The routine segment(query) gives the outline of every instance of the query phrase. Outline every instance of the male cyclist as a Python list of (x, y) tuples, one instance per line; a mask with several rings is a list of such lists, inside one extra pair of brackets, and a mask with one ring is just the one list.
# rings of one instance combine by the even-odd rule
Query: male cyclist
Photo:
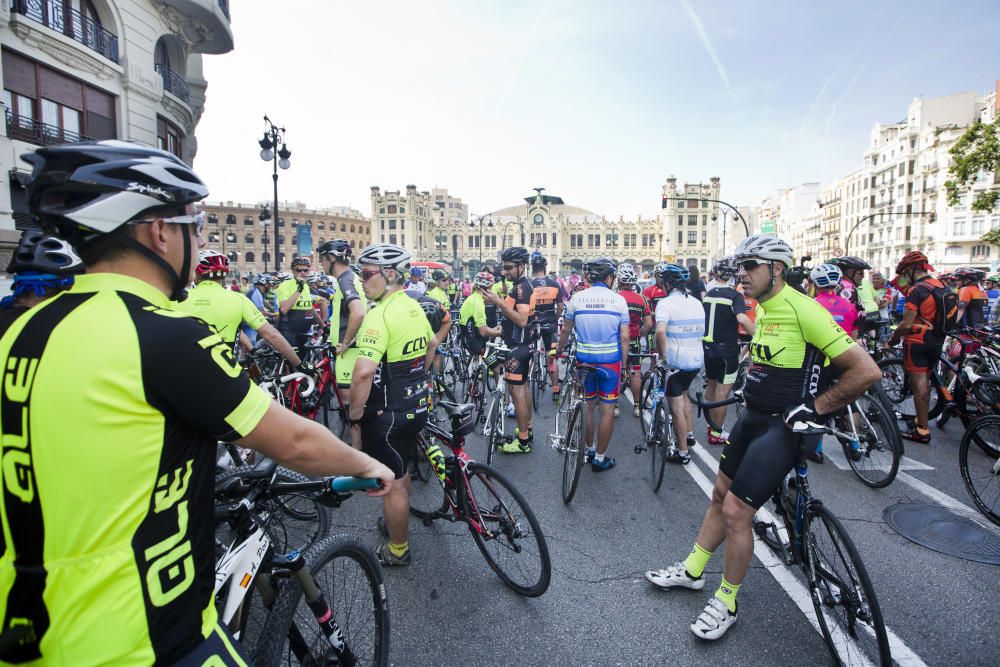
[(404, 287), (408, 290), (413, 290), (425, 293), (427, 289), (427, 286), (423, 279), (423, 269), (420, 267), (412, 267), (410, 270), (410, 276)]
[(973, 328), (983, 326), (986, 322), (986, 315), (988, 307), (988, 296), (980, 286), (980, 282), (985, 278), (985, 272), (969, 267), (963, 267), (955, 271), (959, 284), (958, 294), (959, 304), (957, 319), (959, 326)]
[(539, 322), (543, 348), (549, 355), (547, 370), (550, 374), (553, 400), (558, 399), (560, 390), (555, 359), (555, 350), (558, 322), (563, 313), (565, 296), (559, 284), (546, 273), (547, 260), (540, 252), (536, 251), (531, 254), (530, 262), (533, 276), (530, 281), (532, 289), (532, 305), (535, 315), (535, 321)]
[(38, 148), (24, 157), (34, 167), (27, 188), (28, 210), (46, 231), (59, 234), (74, 246), (88, 269), (70, 289), (24, 313), (0, 339), (6, 375), (0, 391), (3, 460), (17, 463), (2, 466), (0, 566), (0, 663), (246, 665), (229, 635), (218, 624), (213, 590), (216, 547), (212, 504), (217, 440), (254, 448), (281, 464), (311, 475), (347, 474), (381, 478), (391, 491), (394, 479), (388, 468), (349, 447), (320, 425), (276, 405), (237, 365), (227, 344), (203, 322), (171, 308), (192, 276), (204, 218), (194, 207), (209, 191), (189, 166), (170, 153), (118, 140)]
[[(740, 360), (739, 331), (741, 327), (752, 336), (754, 329), (753, 321), (747, 316), (744, 296), (734, 288), (735, 276), (738, 269), (728, 257), (715, 265), (716, 286), (708, 290), (703, 300), (705, 319), (705, 335), (703, 339), (705, 374), (707, 381), (704, 398), (710, 402), (721, 401), (729, 397), (738, 373)], [(726, 434), (707, 426), (709, 444), (723, 446), (726, 442)], [(710, 410), (709, 414), (713, 422), (720, 425), (724, 423), (726, 411), (726, 406)]]
[(686, 291), (691, 279), (689, 270), (679, 264), (667, 263), (659, 275), (668, 293), (659, 303), (655, 314), (657, 347), (662, 363), (674, 371), (670, 376), (664, 389), (667, 397), (677, 444), (666, 456), (667, 461), (686, 465), (690, 463), (689, 448), (697, 444), (693, 432), (692, 407), (686, 391), (704, 364), (704, 352), (702, 342), (705, 332), (705, 313), (701, 301)]
[(435, 269), (431, 275), (431, 280), (428, 282), (426, 291), (423, 294), (437, 301), (446, 308), (450, 308), (450, 302), (448, 294), (444, 288), (448, 277), (446, 272), (440, 269)]
[(873, 312), (878, 309), (874, 301), (874, 292), (870, 282), (865, 280), (864, 272), (871, 269), (870, 265), (859, 257), (853, 256), (844, 256), (831, 259), (828, 263), (836, 266), (841, 270), (843, 277), (840, 283), (839, 295), (847, 299), (860, 311), (867, 312)]
[(427, 421), (429, 402), (427, 376), (437, 344), (431, 327), (420, 305), (404, 293), (404, 277), (411, 259), (411, 252), (398, 245), (380, 243), (369, 246), (358, 256), (365, 295), (377, 305), (364, 316), (358, 341), (359, 345), (349, 396), (351, 426), (360, 431), (362, 450), (388, 466), (399, 481), (385, 497), (383, 509), (387, 540), (375, 550), (381, 564), (389, 566), (409, 566), (411, 558), (407, 535), (408, 527), (410, 478), (408, 474), (409, 464), (416, 454), (416, 437)]
[[(745, 392), (747, 410), (734, 427), (723, 452), (711, 500), (693, 548), (687, 559), (662, 570), (646, 572), (647, 580), (663, 589), (680, 588), (700, 590), (705, 586), (704, 569), (713, 553), (725, 539), (727, 544), (721, 585), (690, 628), (700, 639), (717, 640), (737, 621), (736, 596), (753, 556), (752, 520), (757, 510), (766, 502), (797, 461), (800, 434), (818, 430), (817, 426), (879, 379), (881, 373), (872, 358), (841, 329), (818, 303), (787, 285), (783, 275), (793, 264), (792, 249), (776, 237), (752, 235), (738, 245), (734, 259), (741, 268), (740, 277), (750, 295), (761, 301), (751, 350), (752, 360)], [(817, 396), (820, 370), (828, 357), (843, 372), (838, 383)]]
[[(586, 459), (590, 461), (594, 472), (605, 471), (615, 466), (615, 459), (606, 454), (614, 428), (614, 408), (617, 404), (622, 366), (627, 357), (629, 346), (629, 317), (628, 306), (624, 298), (610, 289), (618, 268), (609, 257), (588, 261), (584, 266), (584, 274), (590, 286), (575, 294), (570, 300), (565, 312), (566, 323), (559, 339), (557, 350), (561, 352), (565, 349), (572, 329), (576, 334), (576, 360), (578, 366), (587, 366), (596, 369), (586, 373), (583, 390), (587, 412), (585, 423)], [(600, 397), (599, 424), (595, 429), (594, 420), (599, 418), (594, 407)], [(597, 436), (594, 449), (595, 431)]]
[[(650, 311), (655, 317), (656, 309), (660, 300), (665, 297), (667, 293), (662, 282), (660, 275), (666, 266), (666, 262), (658, 262), (654, 267), (652, 276), (653, 282), (643, 289), (641, 293), (649, 305)], [(647, 343), (650, 350), (655, 349), (655, 344), (653, 336), (651, 336)]]
[(532, 314), (531, 305), (532, 287), (526, 275), (529, 256), (527, 249), (518, 246), (505, 249), (501, 255), (503, 273), (511, 282), (506, 298), (502, 300), (498, 293), (492, 291), (484, 293), (485, 302), (495, 304), (505, 316), (502, 325), (504, 342), (510, 350), (506, 366), (505, 378), (513, 401), (517, 426), (516, 435), (511, 441), (500, 446), (500, 451), (504, 453), (530, 453), (532, 444), (531, 418), (532, 414), (531, 395), (527, 384), (531, 352), (531, 336), (529, 322)]
[(294, 257), (291, 264), (294, 278), (280, 283), (275, 290), (275, 296), (280, 314), (278, 329), (290, 344), (298, 348), (307, 342), (309, 329), (316, 319), (312, 295), (306, 281), (310, 271), (311, 261), (309, 257)]
[(1000, 301), (1000, 276), (995, 274), (991, 274), (986, 277), (985, 284), (985, 291), (988, 301), (988, 321), (992, 324), (996, 323), (1000, 316), (1000, 310), (996, 306), (999, 299)]
[[(431, 296), (429, 289), (424, 295), (415, 290), (405, 290), (406, 295), (418, 302), (432, 327), (438, 348), (445, 342), (452, 326), (452, 321), (449, 309), (437, 299)], [(438, 353), (434, 357), (432, 368), (436, 375), (441, 372), (443, 362), (442, 354)]]
[[(617, 273), (618, 292), (626, 302), (629, 314), (629, 348), (627, 362), (627, 366), (630, 377), (630, 388), (634, 403), (634, 413), (635, 417), (640, 417), (641, 361), (641, 339), (649, 333), (653, 327), (652, 315), (648, 303), (644, 297), (635, 291), (637, 276), (634, 265), (628, 263), (624, 263), (618, 266)], [(619, 408), (616, 400), (615, 416), (618, 416)]]
[(483, 292), (489, 292), (495, 281), (492, 273), (484, 270), (477, 274), (475, 280), (475, 288), (464, 301), (459, 313), (459, 323), (462, 335), (462, 342), (472, 355), (481, 355), (485, 349), (487, 339), (500, 336), (502, 332), (500, 327), (495, 324), (495, 312), (493, 326), (489, 324), (488, 310), (483, 297)]
[[(300, 358), (281, 334), (266, 319), (247, 297), (240, 293), (225, 288), (225, 279), (229, 272), (229, 259), (222, 254), (211, 250), (201, 250), (195, 270), (196, 276), (196, 286), (189, 291), (185, 300), (174, 305), (176, 309), (199, 318), (212, 327), (233, 350), (239, 337), (241, 325), (246, 324), (255, 331), (272, 346), (295, 368), (302, 365)], [(304, 371), (311, 373), (315, 370), (305, 366)], [(249, 342), (244, 347), (249, 351)]]
[(34, 230), (25, 230), (6, 270), (14, 276), (11, 294), (0, 301), (0, 336), (23, 313), (40, 303), (71, 287), (74, 282), (74, 276), (84, 271), (83, 263), (65, 240)]

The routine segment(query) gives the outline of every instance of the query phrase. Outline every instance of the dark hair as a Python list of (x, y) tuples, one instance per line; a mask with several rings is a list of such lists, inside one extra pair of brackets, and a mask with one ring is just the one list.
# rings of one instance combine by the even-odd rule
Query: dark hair
[(74, 248), (85, 265), (89, 267), (101, 261), (113, 261), (123, 258), (131, 249), (122, 240), (121, 235), (128, 233), (129, 226), (125, 225), (108, 234), (103, 235), (90, 242), (79, 247)]
[(696, 280), (700, 278), (700, 273), (697, 264), (692, 263), (688, 265), (688, 271), (690, 275), (690, 280)]

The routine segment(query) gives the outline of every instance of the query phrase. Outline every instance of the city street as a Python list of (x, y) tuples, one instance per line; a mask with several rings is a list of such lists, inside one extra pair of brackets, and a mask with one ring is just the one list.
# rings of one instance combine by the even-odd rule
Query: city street
[[(628, 398), (623, 397), (610, 452), (618, 461), (615, 469), (597, 475), (586, 466), (573, 504), (565, 507), (560, 496), (561, 458), (548, 444), (554, 409), (549, 401), (534, 420), (535, 446), (531, 455), (503, 456), (493, 463), (522, 490), (541, 523), (552, 556), (552, 583), (545, 596), (529, 600), (510, 592), (490, 570), (463, 526), (439, 522), (428, 528), (411, 518), (412, 566), (386, 571), (392, 621), (392, 663), (402, 665), (490, 665), (729, 664), (752, 665), (825, 664), (831, 662), (822, 638), (809, 616), (814, 612), (797, 567), (789, 570), (758, 541), (753, 564), (739, 594), (739, 620), (721, 641), (710, 643), (699, 640), (687, 629), (720, 583), (723, 554), (716, 553), (706, 569), (707, 584), (703, 591), (661, 591), (644, 581), (644, 571), (666, 566), (687, 556), (703, 516), (721, 448), (704, 445), (705, 426), (700, 419), (695, 432), (701, 442), (690, 466), (668, 465), (659, 495), (648, 484), (648, 454), (636, 455), (632, 448), (642, 435)], [(810, 467), (812, 490), (841, 520), (856, 543), (877, 591), (896, 662), (905, 665), (995, 665), (1000, 643), (995, 620), (1000, 614), (1000, 579), (996, 567), (950, 557), (913, 544), (884, 523), (883, 509), (900, 502), (935, 502), (975, 514), (957, 468), (961, 424), (954, 419), (943, 432), (935, 428), (932, 447), (908, 443), (898, 478), (885, 490), (864, 487), (848, 467), (837, 443), (827, 443), (828, 462)], [(376, 500), (359, 499), (336, 512), (334, 524), (375, 544)], [(477, 458), (483, 451), (482, 438), (473, 436), (468, 452)]]

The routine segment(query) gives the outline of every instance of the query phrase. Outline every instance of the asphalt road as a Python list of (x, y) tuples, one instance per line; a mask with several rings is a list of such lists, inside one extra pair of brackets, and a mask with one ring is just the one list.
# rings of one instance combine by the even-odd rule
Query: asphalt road
[[(690, 550), (704, 512), (721, 448), (701, 445), (689, 466), (668, 464), (662, 489), (655, 495), (648, 484), (648, 454), (633, 453), (642, 432), (624, 397), (610, 452), (618, 460), (615, 469), (597, 474), (585, 466), (577, 495), (568, 507), (561, 502), (561, 457), (548, 444), (554, 409), (548, 402), (534, 419), (535, 445), (532, 454), (503, 456), (493, 463), (521, 489), (541, 523), (552, 558), (552, 583), (542, 598), (525, 599), (508, 590), (488, 568), (465, 527), (440, 521), (428, 528), (411, 518), (412, 566), (386, 570), (392, 622), (392, 663), (400, 665), (695, 665), (718, 664), (761, 665), (830, 664), (823, 639), (802, 610), (813, 611), (808, 597), (802, 597), (799, 570), (778, 563), (761, 543), (739, 594), (739, 620), (719, 642), (702, 642), (687, 629), (718, 585), (722, 567), (721, 548), (707, 565), (707, 586), (701, 591), (659, 591), (645, 581), (643, 573), (682, 560)], [(908, 443), (900, 474), (889, 487), (878, 491), (862, 485), (839, 456), (809, 469), (813, 492), (841, 519), (857, 545), (875, 587), (886, 624), (895, 637), (892, 652), (900, 665), (996, 665), (1000, 659), (1000, 570), (996, 567), (944, 555), (907, 541), (883, 521), (883, 510), (897, 502), (935, 502), (974, 512), (957, 469), (961, 425), (954, 419), (943, 432), (935, 429), (932, 446)], [(335, 525), (376, 545), (379, 539), (374, 527), (380, 501), (360, 497), (336, 511)], [(484, 454), (482, 438), (476, 434), (469, 439), (468, 452), (475, 458)], [(705, 425), (699, 420), (695, 433), (704, 444)]]

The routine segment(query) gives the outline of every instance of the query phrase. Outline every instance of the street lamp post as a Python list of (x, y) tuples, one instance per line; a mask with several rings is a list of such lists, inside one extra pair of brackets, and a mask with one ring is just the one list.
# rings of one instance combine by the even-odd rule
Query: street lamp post
[(271, 216), (266, 204), (262, 206), (259, 216), (262, 227), (262, 246), (263, 248), (262, 257), (264, 264), (264, 272), (268, 274), (268, 245), (269, 241), (268, 232), (268, 221)]
[(274, 263), (275, 271), (280, 271), (280, 253), (278, 228), (280, 219), (278, 201), (278, 167), (287, 170), (290, 166), (289, 160), (291, 153), (284, 140), (285, 128), (275, 126), (265, 113), (264, 117), (265, 127), (263, 138), (257, 142), (261, 148), (260, 156), (263, 161), (271, 161), (273, 165), (273, 210), (275, 249)]
[(931, 211), (922, 211), (900, 212), (883, 211), (881, 212), (876, 212), (860, 218), (858, 220), (849, 231), (844, 244), (844, 255), (848, 254), (850, 241), (854, 232), (863, 222), (871, 220), (878, 216), (888, 215), (892, 216), (917, 217), (928, 216), (929, 222), (933, 223), (936, 216), (935, 212)]
[(446, 243), (447, 237), (440, 229), (435, 237), (436, 243), (438, 250), (438, 255), (439, 261), (443, 261), (444, 257), (444, 248)]
[(481, 215), (471, 214), (471, 218), (474, 218), (469, 223), (470, 228), (476, 228), (478, 225), (479, 231), (478, 241), (479, 249), (479, 266), (482, 266), (483, 262), (483, 243), (484, 225), (493, 228), (494, 224), (492, 220), (492, 215), (490, 215), (488, 220), (484, 223), (484, 216)]
[[(728, 224), (727, 223), (728, 209), (723, 209), (722, 213), (723, 217), (723, 240), (721, 252), (717, 257), (724, 257), (726, 254), (726, 247), (727, 249), (726, 241)], [(713, 222), (717, 221), (717, 215), (713, 213), (712, 218)]]
[(521, 241), (521, 246), (524, 246), (525, 231), (523, 222), (520, 218), (516, 218), (508, 221), (504, 226), (501, 234), (502, 238), (502, 245), (501, 250), (506, 249), (506, 231), (510, 225), (516, 223), (520, 229)]

